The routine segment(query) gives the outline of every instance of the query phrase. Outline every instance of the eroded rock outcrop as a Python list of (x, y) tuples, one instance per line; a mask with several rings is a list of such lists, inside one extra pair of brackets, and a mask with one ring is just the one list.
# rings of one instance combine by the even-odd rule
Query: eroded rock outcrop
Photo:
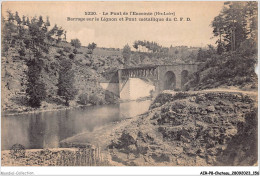
[(151, 106), (149, 113), (140, 117), (137, 121), (133, 122), (123, 131), (121, 137), (111, 143), (109, 147), (117, 158), (118, 161), (126, 165), (204, 165), (252, 165), (257, 162), (257, 105), (253, 99), (241, 93), (233, 93), (211, 92), (202, 93), (192, 92), (194, 93), (160, 94)]

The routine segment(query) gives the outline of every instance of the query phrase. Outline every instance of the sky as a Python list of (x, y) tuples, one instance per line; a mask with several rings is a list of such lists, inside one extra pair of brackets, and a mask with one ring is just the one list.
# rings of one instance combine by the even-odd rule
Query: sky
[[(77, 38), (81, 41), (82, 45), (87, 45), (90, 43), (95, 42), (98, 47), (104, 47), (123, 48), (124, 45), (129, 44), (131, 47), (135, 40), (141, 40), (154, 41), (165, 47), (182, 45), (189, 46), (203, 47), (209, 44), (215, 45), (216, 38), (213, 38), (212, 28), (210, 25), (215, 16), (217, 16), (220, 12), (224, 3), (223, 1), (205, 1), (177, 2), (179, 1), (171, 2), (167, 1), (163, 2), (133, 2), (129, 1), (105, 2), (84, 2), (80, 1), (76, 2), (52, 2), (48, 1), (42, 2), (23, 2), (3, 2), (2, 7), (2, 15), (6, 17), (6, 11), (10, 10), (13, 12), (18, 11), (20, 17), (23, 15), (31, 17), (42, 15), (44, 19), (48, 16), (52, 25), (56, 24), (67, 31), (67, 41)], [(67, 21), (67, 17), (74, 18), (90, 18), (95, 17), (99, 18), (104, 17), (112, 18), (117, 17), (126, 17), (121, 15), (116, 16), (112, 15), (104, 16), (102, 12), (129, 12), (168, 12), (175, 13), (175, 16), (125, 16), (134, 18), (149, 17), (161, 18), (162, 17), (175, 17), (179, 20), (181, 16), (185, 19), (190, 18), (191, 21), (165, 21), (161, 22), (119, 21), (115, 22), (95, 21), (85, 21), (81, 22), (77, 21)], [(98, 15), (85, 15), (85, 12), (96, 12)]]

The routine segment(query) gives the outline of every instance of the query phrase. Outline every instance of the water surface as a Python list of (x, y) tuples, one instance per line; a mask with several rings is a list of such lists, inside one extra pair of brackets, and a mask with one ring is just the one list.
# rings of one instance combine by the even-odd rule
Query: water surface
[(22, 144), (25, 148), (30, 149), (53, 148), (59, 147), (59, 142), (67, 138), (83, 132), (89, 132), (93, 131), (96, 127), (100, 127), (109, 123), (119, 121), (126, 118), (135, 116), (143, 113), (147, 111), (151, 103), (150, 99), (145, 101), (140, 101), (138, 102), (134, 101), (111, 105), (93, 106), (86, 107), (67, 110), (53, 111), (47, 112), (43, 112), (32, 114), (26, 114), (10, 116), (3, 116), (1, 124), (2, 126), (1, 149), (4, 150), (10, 149), (14, 144)]

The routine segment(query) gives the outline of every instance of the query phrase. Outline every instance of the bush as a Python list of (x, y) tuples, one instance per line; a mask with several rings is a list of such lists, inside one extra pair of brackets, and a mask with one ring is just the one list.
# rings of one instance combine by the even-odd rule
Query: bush
[(69, 56), (70, 59), (74, 59), (75, 57), (75, 55), (71, 53)]
[(78, 53), (77, 49), (73, 49), (73, 53), (76, 54)]
[(92, 61), (91, 60), (87, 60), (86, 62), (86, 66), (90, 66), (89, 67), (92, 65)]
[(81, 43), (79, 39), (72, 39), (71, 41), (71, 45), (75, 47), (76, 48), (80, 48), (81, 47)]
[(57, 49), (57, 53), (58, 53), (63, 56), (64, 56), (64, 54), (63, 50), (59, 49)]
[(87, 94), (85, 93), (80, 95), (79, 95), (78, 99), (78, 103), (83, 105), (87, 105), (89, 102), (89, 98)]
[(20, 56), (25, 56), (26, 54), (25, 49), (23, 48), (21, 48), (18, 52)]
[(88, 54), (92, 54), (94, 52), (92, 50), (88, 50), (87, 53)]
[(105, 91), (105, 101), (108, 103), (115, 103), (117, 99), (117, 97), (116, 97), (114, 93), (113, 95), (113, 93), (109, 91)]
[(58, 64), (54, 62), (52, 62), (50, 63), (50, 67), (53, 71), (54, 70), (58, 69)]
[(90, 58), (88, 54), (85, 54), (85, 56), (87, 59)]
[(98, 68), (98, 67), (95, 63), (93, 66), (92, 64), (92, 69), (96, 70), (97, 72)]
[(100, 100), (100, 98), (96, 95), (90, 95), (89, 98), (89, 103), (91, 103), (93, 105), (98, 105)]
[(70, 53), (71, 49), (70, 47), (64, 47), (64, 51), (68, 53)]

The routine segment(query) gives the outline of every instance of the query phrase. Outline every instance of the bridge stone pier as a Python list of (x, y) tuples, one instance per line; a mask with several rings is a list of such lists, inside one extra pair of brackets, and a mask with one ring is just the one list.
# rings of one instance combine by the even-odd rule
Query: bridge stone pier
[(129, 100), (137, 99), (143, 97), (149, 96), (152, 92), (156, 95), (160, 93), (161, 91), (166, 90), (183, 90), (185, 84), (188, 80), (188, 76), (193, 73), (197, 71), (197, 64), (175, 64), (171, 65), (165, 65), (149, 66), (129, 68), (122, 69), (118, 70), (119, 88), (119, 94), (121, 99), (131, 99)]

